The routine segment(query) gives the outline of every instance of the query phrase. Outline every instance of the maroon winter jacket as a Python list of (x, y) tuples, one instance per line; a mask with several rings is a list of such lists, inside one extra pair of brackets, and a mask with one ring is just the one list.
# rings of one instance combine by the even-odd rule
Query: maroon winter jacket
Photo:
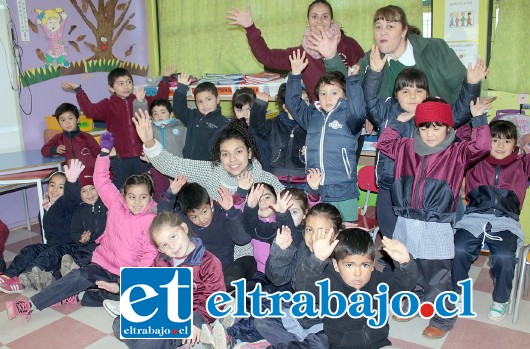
[[(304, 50), (302, 46), (294, 47), (283, 49), (270, 49), (261, 34), (261, 32), (254, 24), (246, 29), (246, 33), (249, 44), (253, 54), (260, 63), (269, 68), (282, 71), (289, 72), (291, 68), (289, 57), (296, 49)], [(307, 54), (305, 55), (308, 60), (308, 65), (302, 73), (302, 78), (308, 92), (309, 96), (312, 101), (319, 100), (315, 94), (315, 88), (319, 79), (326, 71), (324, 63), (322, 59), (316, 59)], [(364, 52), (359, 44), (352, 38), (344, 35), (338, 43), (337, 52), (347, 66), (351, 66), (355, 64), (364, 56)]]
[(421, 156), (414, 152), (414, 138), (399, 138), (399, 130), (404, 124), (392, 118), (378, 140), (378, 150), (395, 161), (394, 174), (395, 180), (391, 188), (392, 203), (397, 216), (431, 222), (447, 223), (452, 221), (457, 196), (460, 190), (465, 170), (485, 157), (491, 151), (491, 138), (486, 115), (472, 118), (473, 129), (470, 141), (455, 141), (445, 149), (431, 155)]
[(92, 176), (94, 169), (96, 157), (100, 154), (100, 146), (91, 134), (77, 130), (76, 131), (68, 132), (65, 131), (52, 137), (41, 149), (41, 154), (44, 156), (49, 156), (58, 155), (56, 150), (59, 145), (64, 145), (66, 149), (65, 153), (60, 155), (65, 157), (68, 160), (73, 159), (77, 159), (81, 161), (85, 167), (82, 174), (86, 174)]
[[(137, 98), (132, 92), (126, 100), (113, 93), (110, 98), (104, 99), (97, 103), (92, 103), (84, 91), (80, 88), (76, 93), (76, 98), (81, 110), (83, 111), (85, 115), (94, 119), (104, 121), (108, 130), (114, 136), (115, 142), (114, 146), (119, 157), (124, 158), (139, 157), (142, 152), (142, 143), (139, 138), (132, 120), (134, 115), (133, 108), (133, 101)], [(169, 95), (169, 83), (161, 81), (158, 87), (158, 92), (156, 96), (146, 97), (149, 106), (153, 100), (160, 98), (168, 99)]]
[(466, 172), (466, 192), (469, 202), (466, 213), (476, 212), (486, 214), (486, 213), (493, 214), (500, 216), (508, 216), (518, 220), (524, 201), (526, 193), (528, 180), (530, 177), (530, 154), (522, 155), (517, 155), (517, 148), (513, 154), (502, 160), (493, 159), (489, 157), (481, 161)]
[[(215, 319), (210, 316), (206, 309), (206, 301), (211, 294), (218, 291), (226, 291), (224, 280), (224, 276), (220, 260), (211, 253), (206, 250), (202, 242), (199, 238), (191, 238), (191, 242), (195, 244), (195, 248), (187, 258), (178, 267), (193, 267), (193, 311), (200, 313), (208, 323), (212, 323)], [(154, 267), (174, 267), (173, 259), (161, 253), (159, 254), (154, 263)]]

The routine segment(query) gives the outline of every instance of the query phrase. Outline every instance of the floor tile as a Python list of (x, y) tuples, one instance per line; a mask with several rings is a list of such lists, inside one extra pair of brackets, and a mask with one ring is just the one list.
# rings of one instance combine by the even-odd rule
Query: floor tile
[(389, 336), (403, 341), (405, 342), (414, 343), (421, 347), (438, 349), (441, 348), (444, 342), (445, 338), (437, 339), (431, 339), (423, 337), (422, 334), (423, 330), (428, 326), (428, 320), (421, 318), (417, 317), (407, 322), (398, 322), (391, 319), (389, 321), (390, 331)]
[(110, 349), (108, 348), (117, 349), (125, 349), (129, 348), (127, 346), (112, 335), (107, 335), (95, 342), (84, 348), (89, 349)]
[(0, 314), (0, 338), (0, 342), (11, 345), (10, 343), (21, 338), (31, 334), (40, 329), (61, 319), (64, 315), (51, 309), (47, 309), (44, 311), (35, 311), (31, 314), (31, 318), (28, 320), (23, 317), (18, 317), (12, 320), (8, 320), (6, 311), (2, 311)]
[(103, 307), (81, 307), (78, 310), (70, 314), (69, 313), (69, 317), (77, 320), (98, 330), (107, 334), (112, 334), (112, 324), (114, 319), (110, 316), (108, 314)]
[(64, 317), (28, 334), (8, 344), (10, 349), (45, 348), (64, 349), (79, 348), (83, 348), (101, 339), (106, 334), (71, 318)]
[(441, 348), (443, 349), (466, 348), (530, 348), (530, 334), (519, 331), (504, 328), (494, 325), (466, 319), (459, 319), (460, 324), (453, 329)]

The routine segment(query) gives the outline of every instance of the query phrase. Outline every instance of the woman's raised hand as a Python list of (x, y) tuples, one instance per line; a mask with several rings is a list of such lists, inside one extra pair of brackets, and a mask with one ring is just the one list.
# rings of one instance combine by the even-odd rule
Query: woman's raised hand
[(308, 38), (309, 48), (316, 51), (320, 53), (321, 56), (325, 59), (331, 59), (336, 55), (337, 51), (338, 44), (341, 38), (341, 34), (337, 33), (333, 38), (329, 39), (326, 33), (320, 28), (320, 34), (311, 33), (311, 34)]
[(228, 16), (227, 14), (226, 18), (231, 21), (227, 24), (234, 25), (238, 25), (244, 28), (246, 28), (250, 27), (253, 23), (252, 15), (250, 7), (250, 5), (248, 5), (246, 11), (233, 7), (229, 12), (228, 10)]
[(370, 69), (376, 72), (380, 72), (382, 71), (387, 60), (387, 56), (385, 54), (382, 59), (381, 56), (379, 49), (377, 45), (373, 45), (370, 55)]
[(293, 51), (292, 55), (288, 56), (291, 64), (291, 68), (292, 74), (297, 75), (301, 74), (303, 70), (307, 67), (308, 63), (308, 59), (306, 57), (306, 53), (304, 50), (301, 54), (299, 49), (295, 50), (297, 51)]
[(147, 110), (144, 111), (140, 109), (135, 113), (135, 117), (133, 117), (133, 122), (135, 126), (138, 135), (141, 140), (145, 146), (145, 147), (149, 148), (155, 145), (151, 120)]
[(466, 76), (466, 81), (470, 84), (477, 84), (481, 82), (487, 75), (489, 73), (489, 69), (481, 58), (479, 58), (475, 66), (473, 67), (471, 62), (468, 63), (467, 71)]

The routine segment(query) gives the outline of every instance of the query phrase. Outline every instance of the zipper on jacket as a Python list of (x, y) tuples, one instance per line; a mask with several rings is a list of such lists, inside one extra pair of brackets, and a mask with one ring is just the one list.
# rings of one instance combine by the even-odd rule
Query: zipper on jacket
[[(324, 157), (323, 151), (324, 149), (324, 142), (326, 131), (326, 127), (329, 117), (336, 109), (341, 103), (340, 101), (329, 113), (325, 114), (320, 110), (321, 112), (324, 116), (324, 121), (322, 126), (320, 139), (319, 146), (319, 160), (320, 168), (322, 176), (322, 180), (321, 183), (324, 184), (325, 182), (325, 172), (323, 156)], [(307, 148), (306, 150), (306, 160), (307, 158)]]
[[(380, 159), (380, 151), (379, 151), (376, 148), (375, 171), (374, 169), (375, 174), (375, 180), (377, 184), (379, 180), (378, 175), (378, 167)], [(383, 130), (387, 127), (388, 123), (388, 118), (385, 122), (383, 129)], [(382, 134), (382, 131), (381, 132)]]
[(351, 174), (352, 170), (351, 169), (351, 165), (348, 159), (348, 155), (347, 150), (346, 148), (343, 148), (341, 149), (343, 162), (348, 179), (351, 179)]
[(68, 135), (68, 139), (70, 140), (72, 152), (73, 159), (76, 159), (75, 150), (72, 137), (71, 136), (71, 132), (69, 131), (67, 131)]
[(501, 167), (497, 163), (496, 167), (494, 181), (494, 206), (493, 211), (494, 209), (494, 214), (496, 213), (498, 204), (498, 197), (497, 193), (498, 189), (498, 184), (500, 173)]
[(424, 180), (424, 177), (425, 165), (428, 155), (426, 155), (423, 160), (422, 163), (422, 167), (419, 181), (417, 182), (415, 196), (416, 201), (411, 205), (413, 209), (414, 207), (419, 206), (416, 208), (420, 208), (419, 205), (419, 193), (421, 185)]
[(297, 126), (295, 126), (291, 131), (289, 138), (287, 151), (286, 156), (286, 160), (287, 160), (286, 164), (286, 168), (289, 169), (289, 174), (292, 167), (292, 148), (294, 140), (294, 133)]

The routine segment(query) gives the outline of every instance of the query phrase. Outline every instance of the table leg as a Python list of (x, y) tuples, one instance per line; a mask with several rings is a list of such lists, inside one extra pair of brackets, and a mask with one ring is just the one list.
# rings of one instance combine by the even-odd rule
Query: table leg
[(25, 189), (23, 189), (23, 199), (25, 212), (26, 222), (27, 227), (28, 231), (31, 231), (31, 225), (29, 209), (28, 205), (27, 190)]

